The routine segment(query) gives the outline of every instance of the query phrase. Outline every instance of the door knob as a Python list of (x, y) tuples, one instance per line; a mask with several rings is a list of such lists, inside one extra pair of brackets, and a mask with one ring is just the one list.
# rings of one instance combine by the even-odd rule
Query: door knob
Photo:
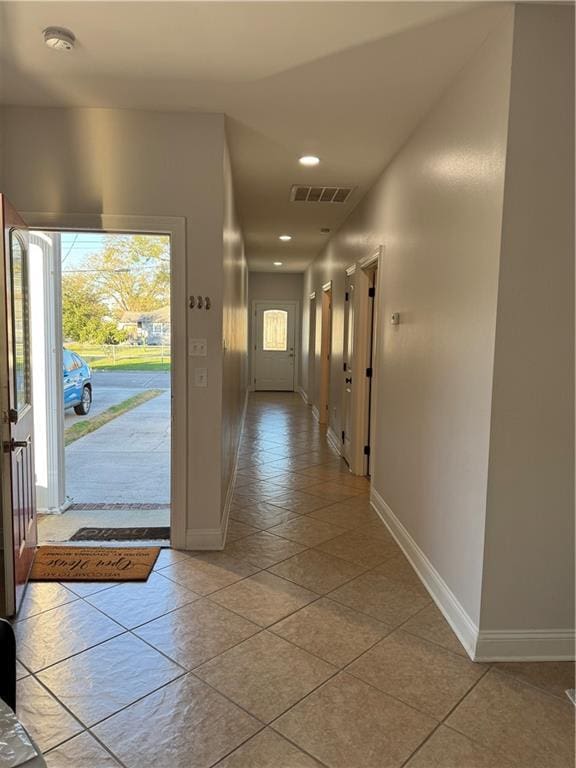
[(29, 440), (20, 441), (16, 441), (13, 437), (10, 441), (5, 441), (3, 445), (5, 453), (9, 452), (14, 451), (19, 448), (27, 448), (30, 444)]

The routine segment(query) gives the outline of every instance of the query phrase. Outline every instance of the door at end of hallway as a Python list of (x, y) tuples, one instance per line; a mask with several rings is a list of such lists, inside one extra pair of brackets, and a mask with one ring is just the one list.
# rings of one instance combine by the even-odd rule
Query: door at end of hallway
[(298, 302), (270, 302), (258, 301), (253, 304), (252, 350), (253, 356), (252, 384), (256, 391), (294, 391), (295, 383), (296, 339), (296, 322)]

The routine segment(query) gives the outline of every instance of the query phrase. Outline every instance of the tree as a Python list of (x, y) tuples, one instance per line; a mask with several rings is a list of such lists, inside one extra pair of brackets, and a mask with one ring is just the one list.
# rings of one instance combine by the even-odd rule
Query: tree
[(104, 250), (90, 257), (86, 267), (92, 274), (94, 288), (107, 306), (109, 313), (119, 320), (125, 311), (137, 311), (146, 312), (166, 306), (170, 299), (170, 261), (169, 240), (168, 236), (144, 235), (109, 235), (106, 240)]
[(125, 331), (118, 329), (116, 323), (108, 318), (108, 309), (102, 299), (99, 291), (91, 282), (90, 278), (84, 274), (64, 275), (62, 283), (62, 305), (63, 335), (65, 339), (82, 343), (116, 344), (126, 340), (128, 335)]

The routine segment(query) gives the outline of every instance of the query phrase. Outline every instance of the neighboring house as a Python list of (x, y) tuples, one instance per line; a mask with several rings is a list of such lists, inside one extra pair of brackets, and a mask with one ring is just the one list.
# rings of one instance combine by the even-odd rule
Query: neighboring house
[(171, 334), (170, 309), (169, 305), (161, 308), (147, 312), (125, 312), (118, 324), (119, 328), (127, 331), (132, 339), (140, 343), (148, 345), (155, 346), (166, 344), (170, 344)]

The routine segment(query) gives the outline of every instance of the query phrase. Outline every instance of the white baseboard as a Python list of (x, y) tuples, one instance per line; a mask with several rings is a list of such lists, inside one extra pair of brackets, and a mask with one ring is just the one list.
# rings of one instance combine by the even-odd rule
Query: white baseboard
[(315, 420), (319, 422), (320, 420), (319, 410), (318, 409), (316, 405), (313, 405), (312, 408), (312, 414)]
[(560, 630), (529, 630), (507, 631), (480, 631), (476, 648), (475, 661), (573, 661), (575, 657), (575, 649), (576, 635), (574, 630)]
[(342, 445), (333, 429), (329, 426), (327, 430), (326, 437), (327, 441), (332, 448), (340, 455), (342, 455)]
[(475, 659), (476, 645), (478, 634), (478, 628), (461, 605), (446, 583), (409, 533), (376, 490), (372, 486), (371, 491), (371, 504), (403, 551), (434, 601), (454, 631), (470, 658)]
[(532, 661), (573, 660), (576, 639), (574, 630), (530, 630), (480, 631), (441, 576), (409, 533), (376, 490), (371, 488), (371, 504), (401, 548), (439, 609), (459, 639), (471, 659), (478, 662), (501, 661)]
[(302, 387), (299, 386), (295, 388), (296, 393), (300, 395), (305, 404), (308, 405), (309, 403), (307, 394)]

